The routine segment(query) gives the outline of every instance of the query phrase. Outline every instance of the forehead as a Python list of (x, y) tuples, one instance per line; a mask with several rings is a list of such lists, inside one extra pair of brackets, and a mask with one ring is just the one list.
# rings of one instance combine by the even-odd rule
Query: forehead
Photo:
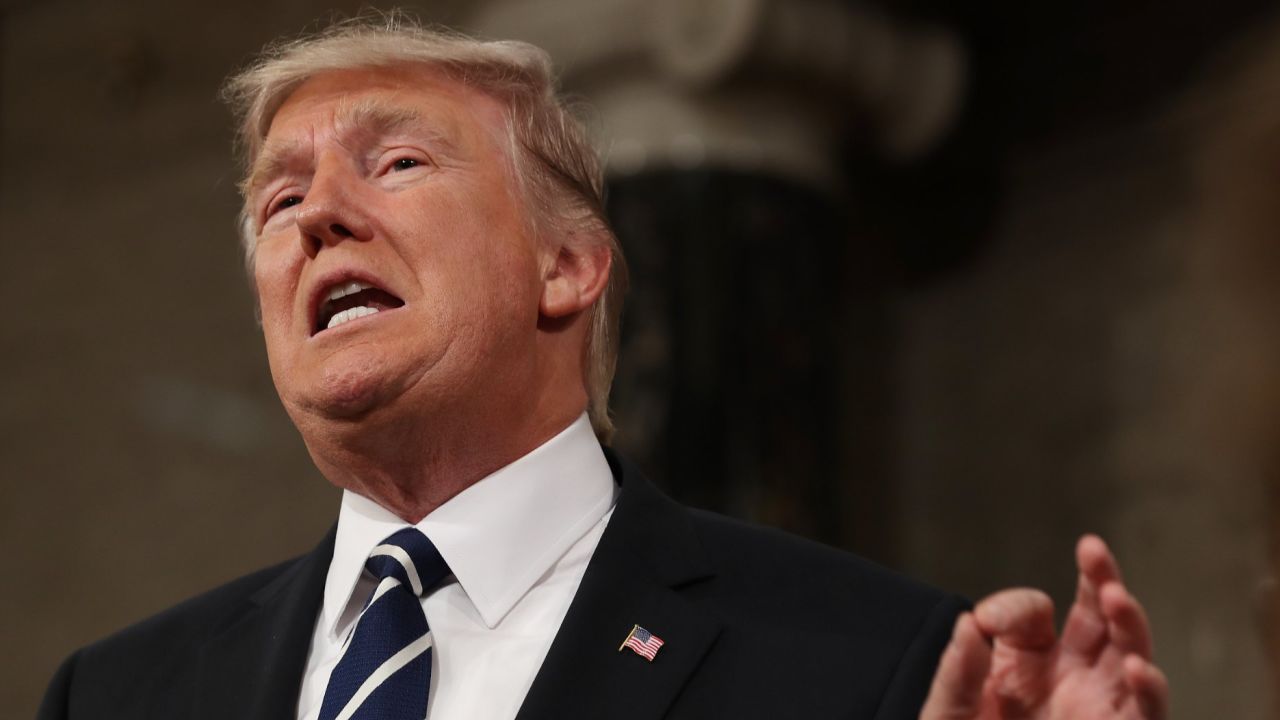
[(300, 145), (310, 145), (328, 134), (343, 139), (361, 135), (383, 135), (395, 132), (428, 135), (435, 140), (472, 148), (494, 144), (499, 151), (505, 150), (506, 122), (503, 106), (498, 100), (430, 68), (406, 66), (329, 71), (310, 77), (290, 93), (273, 115), (258, 160)]

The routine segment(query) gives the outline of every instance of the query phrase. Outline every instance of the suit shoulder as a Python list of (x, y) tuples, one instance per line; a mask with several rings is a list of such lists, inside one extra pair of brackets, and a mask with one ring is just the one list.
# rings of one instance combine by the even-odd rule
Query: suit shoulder
[(763, 527), (702, 510), (690, 510), (695, 531), (718, 573), (717, 582), (728, 595), (747, 597), (753, 605), (769, 604), (779, 608), (806, 608), (802, 617), (815, 619), (826, 632), (837, 631), (842, 623), (860, 623), (872, 617), (882, 624), (901, 624), (900, 632), (907, 634), (941, 605), (963, 608), (967, 600), (898, 573), (859, 556), (775, 529)]
[[(781, 687), (792, 686), (796, 691), (778, 694), (786, 700), (756, 696), (737, 714), (751, 716), (916, 718), (957, 615), (969, 605), (965, 599), (904, 576), (855, 555), (772, 529), (764, 528), (694, 509), (689, 512), (694, 530), (715, 574), (707, 581), (689, 587), (686, 592), (724, 622), (715, 653), (707, 661), (708, 666), (720, 666), (723, 676), (738, 679), (754, 677), (761, 683)], [(707, 707), (715, 706), (708, 694)]]
[(81, 666), (104, 662), (113, 663), (120, 659), (154, 656), (159, 648), (182, 648), (233, 619), (237, 609), (249, 603), (256, 594), (265, 590), (297, 566), (301, 559), (295, 558), (246, 575), (183, 601), (150, 617), (133, 624), (85, 647), (80, 651), (77, 663)]
[(311, 634), (319, 593), (332, 551), (333, 531), (309, 554), (249, 574), (189, 599), (79, 650), (62, 666), (49, 688), (39, 718), (161, 718), (190, 717), (198, 696), (207, 687), (243, 687), (262, 656), (287, 645), (291, 652), (305, 652), (306, 643), (298, 639)]

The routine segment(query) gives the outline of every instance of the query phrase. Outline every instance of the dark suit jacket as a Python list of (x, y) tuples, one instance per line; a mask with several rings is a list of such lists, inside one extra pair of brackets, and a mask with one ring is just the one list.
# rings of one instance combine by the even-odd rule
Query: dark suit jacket
[[(796, 718), (903, 719), (916, 718), (936, 663), (964, 601), (906, 579), (850, 555), (781, 533), (682, 507), (660, 493), (632, 467), (609, 456), (622, 488), (618, 504), (562, 625), (518, 715), (519, 719)], [(292, 719), (333, 545), (332, 530), (316, 550), (300, 558), (256, 573), (184, 603), (74, 654), (57, 672), (39, 712), (39, 720), (209, 720)], [(617, 647), (636, 623), (666, 641), (653, 662)]]

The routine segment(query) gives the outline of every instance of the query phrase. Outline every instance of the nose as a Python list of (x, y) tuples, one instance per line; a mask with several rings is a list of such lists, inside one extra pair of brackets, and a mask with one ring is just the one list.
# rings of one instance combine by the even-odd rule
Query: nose
[(348, 240), (365, 241), (371, 237), (370, 222), (360, 198), (361, 179), (354, 169), (344, 167), (340, 158), (332, 158), (321, 161), (295, 216), (303, 252), (313, 260), (322, 249)]

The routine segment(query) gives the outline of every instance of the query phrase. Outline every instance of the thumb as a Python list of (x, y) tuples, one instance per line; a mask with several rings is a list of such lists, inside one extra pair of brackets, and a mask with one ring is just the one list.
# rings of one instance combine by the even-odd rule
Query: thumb
[(972, 614), (966, 613), (958, 618), (950, 642), (941, 659), (927, 698), (920, 716), (920, 720), (976, 720), (981, 714), (984, 685), (991, 667), (992, 651), (987, 639), (981, 632)]

